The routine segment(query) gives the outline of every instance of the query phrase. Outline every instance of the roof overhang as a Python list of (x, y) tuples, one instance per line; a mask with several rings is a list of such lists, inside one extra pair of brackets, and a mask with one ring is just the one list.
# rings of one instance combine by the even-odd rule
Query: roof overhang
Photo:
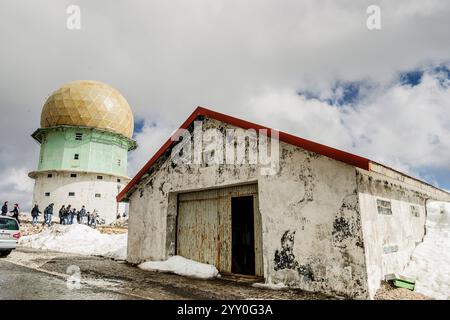
[(70, 129), (86, 130), (109, 134), (110, 135), (119, 137), (121, 139), (125, 140), (128, 146), (128, 151), (131, 151), (137, 148), (137, 144), (136, 141), (127, 137), (122, 134), (109, 130), (97, 128), (80, 126), (76, 126), (60, 125), (61, 126), (56, 126), (44, 128), (40, 128), (34, 131), (31, 135), (37, 142), (41, 143), (46, 133), (46, 132), (59, 130)]
[[(369, 159), (308, 140), (280, 131), (279, 132), (279, 140), (288, 144), (300, 147), (304, 149), (348, 164), (365, 170), (369, 170), (370, 163)], [(224, 114), (202, 107), (197, 107), (193, 112), (180, 127), (180, 129), (187, 129), (198, 117), (202, 116), (210, 118), (244, 129), (267, 130), (269, 137), (272, 129), (261, 125), (250, 122)], [(153, 156), (132, 179), (118, 195), (115, 199), (119, 202), (128, 200), (128, 196), (133, 192), (133, 188), (149, 170), (155, 163), (172, 145), (176, 143), (179, 133), (176, 131), (161, 147)]]

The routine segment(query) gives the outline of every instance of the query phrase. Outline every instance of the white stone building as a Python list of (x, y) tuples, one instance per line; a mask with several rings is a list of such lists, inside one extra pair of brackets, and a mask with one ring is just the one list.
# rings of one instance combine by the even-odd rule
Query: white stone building
[[(138, 263), (148, 260), (163, 260), (175, 254), (198, 261), (215, 265), (223, 275), (248, 277), (273, 283), (281, 282), (293, 287), (355, 298), (372, 298), (386, 274), (401, 271), (408, 261), (412, 250), (423, 238), (426, 213), (426, 202), (430, 199), (450, 201), (450, 194), (373, 161), (281, 132), (277, 141), (273, 132), (268, 128), (199, 107), (180, 127), (194, 134), (194, 141), (179, 138), (180, 132), (175, 133), (148, 162), (117, 197), (118, 201), (128, 201), (130, 206), (128, 249), (128, 262)], [(236, 165), (224, 163), (182, 163), (173, 161), (175, 155), (185, 156), (179, 150), (196, 149), (194, 120), (201, 121), (204, 134), (210, 129), (224, 134), (231, 129), (267, 129), (272, 138), (270, 146), (276, 146), (278, 141), (279, 162), (276, 174), (262, 174), (264, 165), (259, 162)], [(250, 159), (251, 142), (231, 140), (231, 144), (238, 148), (243, 146)], [(203, 160), (218, 150), (202, 145), (201, 154)], [(221, 143), (230, 143), (226, 137)]]

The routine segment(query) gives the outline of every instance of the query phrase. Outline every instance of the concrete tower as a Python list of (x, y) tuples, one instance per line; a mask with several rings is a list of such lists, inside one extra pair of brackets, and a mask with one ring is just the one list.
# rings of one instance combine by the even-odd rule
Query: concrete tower
[(126, 100), (117, 90), (106, 84), (95, 81), (76, 81), (64, 85), (53, 93), (44, 104), (41, 115), (41, 127), (32, 134), (33, 138), (41, 144), (38, 170), (28, 173), (35, 181), (33, 204), (39, 204), (42, 211), (49, 203), (55, 203), (54, 210), (57, 212), (61, 206), (70, 204), (78, 210), (85, 204), (87, 211), (97, 210), (101, 218), (105, 219), (107, 223), (112, 222), (118, 213), (122, 214), (125, 209), (124, 204), (117, 204), (115, 198), (118, 193), (130, 179), (127, 175), (127, 152), (136, 148), (136, 144), (132, 137), (134, 125), (132, 111)]

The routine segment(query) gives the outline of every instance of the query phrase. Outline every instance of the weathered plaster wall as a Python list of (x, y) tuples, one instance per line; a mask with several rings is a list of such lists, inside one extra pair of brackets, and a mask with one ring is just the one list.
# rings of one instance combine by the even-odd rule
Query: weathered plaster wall
[(450, 201), (450, 193), (447, 192), (417, 179), (406, 175), (387, 167), (377, 163), (371, 161), (370, 166), (370, 171), (381, 174), (386, 177), (392, 179), (391, 181), (395, 180), (404, 183), (404, 185), (426, 194), (427, 194), (430, 199), (441, 201)]
[[(422, 241), (425, 232), (426, 206), (427, 199), (447, 197), (448, 194), (416, 182), (409, 184), (407, 178), (392, 172), (388, 174), (383, 174), (357, 169), (358, 191), (361, 215), (370, 297), (373, 298), (380, 285), (380, 281), (385, 279), (385, 275), (393, 273), (401, 273), (409, 262), (412, 252), (418, 243)], [(377, 199), (391, 201), (392, 215), (380, 214), (377, 208)], [(411, 206), (417, 207), (417, 212), (412, 212)]]
[[(35, 184), (33, 196), (33, 205), (37, 203), (42, 212), (50, 203), (54, 203), (54, 215), (53, 219), (57, 220), (58, 212), (62, 205), (70, 205), (78, 210), (84, 205), (87, 211), (97, 210), (101, 219), (104, 218), (107, 224), (116, 220), (117, 205), (119, 207), (119, 214), (125, 212), (125, 204), (116, 202), (115, 198), (118, 193), (118, 188), (122, 189), (129, 180), (120, 176), (121, 182), (117, 182), (118, 177), (109, 175), (104, 175), (102, 180), (97, 179), (97, 176), (102, 174), (77, 172), (77, 177), (70, 177), (71, 172), (61, 171), (49, 171), (47, 172), (36, 173)], [(75, 192), (75, 196), (69, 196), (69, 192)], [(99, 193), (102, 197), (95, 197), (95, 193)], [(51, 178), (47, 177), (49, 173), (53, 174)], [(48, 192), (49, 196), (44, 195)]]
[(263, 220), (263, 245), (267, 278), (275, 282), (281, 281), (304, 289), (354, 297), (367, 298), (367, 288), (364, 255), (354, 168), (347, 165), (322, 156), (306, 152), (290, 145), (283, 145), (281, 172), (279, 176), (259, 178), (260, 208)]
[[(355, 168), (351, 166), (304, 150), (287, 144), (280, 143), (281, 169), (276, 176), (261, 176), (257, 165), (244, 165), (240, 166), (228, 165), (174, 165), (169, 158), (170, 152), (155, 164), (152, 171), (140, 184), (137, 189), (130, 197), (130, 207), (128, 249), (128, 260), (134, 264), (147, 260), (161, 260), (174, 253), (174, 225), (176, 210), (176, 197), (175, 193), (258, 181), (260, 211), (262, 218), (264, 273), (266, 281), (281, 281), (293, 287), (359, 298), (368, 298), (368, 292), (357, 188)], [(208, 119), (203, 124), (203, 128), (214, 127), (222, 130), (233, 127)]]

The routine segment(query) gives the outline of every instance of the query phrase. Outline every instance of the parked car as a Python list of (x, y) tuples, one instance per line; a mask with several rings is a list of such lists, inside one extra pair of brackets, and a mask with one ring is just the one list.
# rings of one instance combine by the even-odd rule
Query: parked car
[(9, 255), (11, 251), (15, 249), (18, 243), (20, 236), (20, 231), (18, 222), (14, 218), (5, 216), (0, 216), (0, 257), (5, 257)]

